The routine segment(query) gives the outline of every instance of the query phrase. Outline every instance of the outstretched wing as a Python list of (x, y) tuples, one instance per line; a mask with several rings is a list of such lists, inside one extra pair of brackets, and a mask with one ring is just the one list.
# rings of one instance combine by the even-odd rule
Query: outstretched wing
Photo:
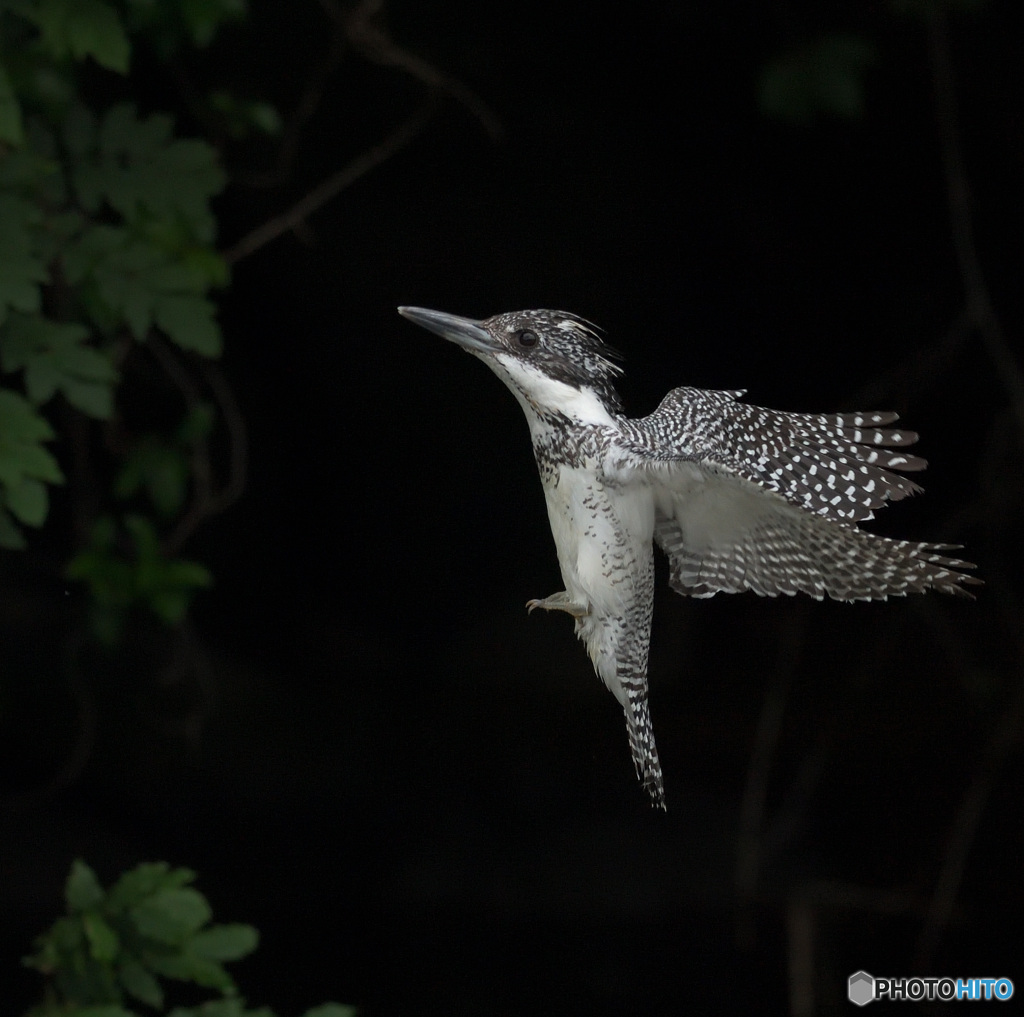
[(677, 470), (667, 475), (659, 471), (655, 539), (669, 558), (671, 588), (684, 595), (706, 598), (716, 593), (750, 590), (762, 596), (792, 595), (802, 591), (818, 599), (857, 600), (878, 599), (935, 589), (948, 593), (969, 595), (963, 587), (981, 582), (959, 570), (974, 568), (972, 564), (941, 554), (953, 546), (892, 540), (799, 508), (774, 493), (734, 476), (706, 472), (698, 481), (683, 480)]
[(842, 521), (853, 522), (872, 518), (874, 509), (922, 490), (912, 480), (889, 471), (917, 472), (926, 468), (926, 460), (898, 450), (917, 442), (918, 435), (912, 431), (882, 429), (898, 420), (896, 413), (880, 412), (821, 415), (781, 412), (736, 401), (744, 392), (682, 388), (672, 389), (653, 413), (643, 418), (622, 421), (623, 429), (642, 458), (703, 464), (719, 472), (730, 473), (777, 494), (798, 507)]
[(801, 592), (844, 600), (873, 599), (933, 588), (963, 594), (963, 586), (980, 582), (957, 570), (974, 566), (942, 555), (946, 546), (890, 540), (861, 531), (855, 523), (872, 517), (873, 510), (920, 490), (917, 485), (891, 470), (923, 470), (925, 461), (897, 450), (916, 441), (916, 433), (879, 428), (896, 420), (893, 413), (818, 415), (785, 413), (736, 402), (741, 393), (680, 388), (672, 391), (651, 416), (620, 423), (629, 467), (642, 471), (656, 491), (655, 539), (671, 560), (670, 584), (676, 591), (693, 597), (748, 590), (771, 596)]

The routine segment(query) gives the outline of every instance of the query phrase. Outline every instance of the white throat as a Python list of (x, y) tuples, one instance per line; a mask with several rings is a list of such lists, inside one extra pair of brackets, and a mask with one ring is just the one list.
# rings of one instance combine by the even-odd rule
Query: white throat
[(614, 419), (602, 401), (593, 389), (579, 388), (554, 378), (533, 366), (511, 356), (499, 354), (488, 361), (493, 370), (507, 385), (516, 397), (530, 421), (532, 427), (537, 416), (545, 413), (562, 415), (579, 425), (614, 426)]

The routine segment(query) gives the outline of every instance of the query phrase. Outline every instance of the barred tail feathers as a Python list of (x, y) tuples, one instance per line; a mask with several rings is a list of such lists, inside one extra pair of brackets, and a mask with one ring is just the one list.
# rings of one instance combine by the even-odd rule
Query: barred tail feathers
[(641, 678), (638, 682), (626, 682), (627, 700), (624, 709), (631, 752), (637, 776), (650, 798), (654, 807), (666, 810), (666, 805), (662, 771), (649, 711), (646, 679)]

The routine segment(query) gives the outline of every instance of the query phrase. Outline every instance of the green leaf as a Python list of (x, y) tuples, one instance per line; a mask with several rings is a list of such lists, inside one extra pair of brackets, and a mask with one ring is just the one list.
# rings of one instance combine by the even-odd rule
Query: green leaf
[(124, 74), (129, 70), (130, 44), (119, 19), (113, 8), (100, 0), (40, 0), (36, 16), (44, 44), (58, 60), (68, 54), (80, 60), (91, 55), (102, 67)]
[(222, 350), (222, 341), (220, 331), (214, 319), (215, 307), (212, 302), (202, 297), (182, 295), (160, 297), (154, 307), (154, 318), (157, 325), (180, 347), (213, 358), (219, 357)]
[(230, 280), (230, 272), (226, 261), (215, 251), (208, 247), (192, 247), (182, 252), (183, 262), (196, 279), (200, 280), (200, 285), (203, 290), (210, 286), (217, 287), (227, 286)]
[[(144, 516), (133, 514), (124, 517), (124, 523), (133, 540), (139, 561), (140, 569), (149, 571), (154, 577), (162, 573), (165, 562), (161, 554), (158, 535), (152, 521)], [(146, 577), (140, 575), (140, 583), (145, 581)]]
[[(130, 871), (123, 873), (108, 893), (107, 905), (110, 910), (118, 912), (127, 910), (160, 891), (181, 888), (195, 879), (195, 872), (186, 868), (172, 868), (165, 862), (141, 863)], [(111, 517), (104, 517), (95, 527), (92, 536), (93, 547), (109, 547), (116, 540), (116, 527)]]
[[(224, 263), (213, 251), (195, 245), (190, 236), (171, 231), (156, 238), (140, 237), (126, 229), (101, 225), (85, 230), (69, 242), (63, 256), (67, 280), (83, 287), (86, 294), (93, 293), (93, 302), (88, 304), (89, 313), (99, 325), (112, 316), (127, 324), (135, 338), (145, 340), (158, 311), (173, 328), (198, 329), (191, 345), (220, 350), (220, 335), (211, 321), (214, 306), (203, 300), (202, 295), (211, 285), (219, 285), (228, 279)], [(187, 244), (183, 249), (167, 249), (163, 245)]]
[(165, 219), (184, 218), (196, 240), (208, 244), (213, 240), (214, 221), (209, 208), (209, 198), (223, 189), (225, 177), (217, 162), (217, 152), (206, 143), (195, 139), (173, 139), (170, 118), (158, 115), (139, 120), (132, 105), (121, 103), (109, 110), (99, 129), (99, 152), (96, 160), (74, 168), (75, 186), (83, 205), (93, 211), (103, 199), (129, 222), (143, 222), (146, 215)]
[(40, 527), (45, 521), (48, 510), (48, 499), (46, 487), (40, 481), (23, 476), (20, 481), (14, 484), (7, 484), (4, 498), (7, 507), (20, 522), (35, 527)]
[(12, 550), (22, 550), (27, 546), (24, 536), (0, 503), (0, 547)]
[(22, 144), (24, 137), (20, 104), (11, 86), (8, 76), (4, 67), (0, 64), (0, 141), (16, 146)]
[(189, 468), (182, 450), (151, 438), (142, 440), (129, 454), (120, 473), (114, 482), (114, 495), (120, 498), (129, 498), (144, 487), (161, 516), (169, 517), (177, 514), (184, 503), (188, 489)]
[(28, 313), (38, 312), (40, 305), (40, 284), (48, 280), (48, 274), (44, 264), (32, 248), (32, 242), (28, 227), (31, 219), (39, 213), (32, 204), (10, 193), (0, 193), (0, 324), (6, 319), (9, 307)]
[[(109, 612), (124, 609), (135, 603), (142, 603), (167, 624), (174, 625), (181, 621), (197, 589), (212, 585), (212, 578), (206, 567), (194, 562), (164, 558), (159, 539), (151, 519), (131, 514), (123, 519), (135, 545), (135, 559), (127, 562), (114, 546), (114, 523), (108, 518), (95, 528), (91, 544), (72, 559), (66, 570), (68, 578), (86, 582), (95, 603)], [(142, 900), (138, 906), (143, 908), (143, 920), (165, 930), (164, 936), (180, 935), (164, 911), (177, 900), (180, 906), (199, 900), (209, 913), (202, 896), (191, 890), (159, 890), (155, 895)], [(166, 900), (162, 899), (165, 893), (172, 895)]]
[(115, 557), (109, 549), (91, 547), (83, 550), (73, 557), (66, 567), (67, 579), (82, 581), (88, 585), (91, 598), (98, 607), (105, 609), (123, 609), (132, 604), (135, 594), (134, 570), (130, 564)]
[(210, 920), (211, 910), (204, 896), (192, 888), (161, 890), (131, 909), (130, 914), (140, 934), (155, 941), (170, 945), (178, 945), (197, 931)]
[(244, 0), (181, 0), (180, 8), (182, 16), (187, 24), (195, 44), (200, 47), (205, 47), (210, 43), (221, 24), (228, 21), (241, 19), (245, 16), (246, 8)]
[(275, 107), (266, 102), (242, 100), (227, 91), (216, 91), (211, 93), (208, 100), (211, 108), (217, 112), (223, 120), (228, 133), (234, 138), (242, 139), (251, 135), (254, 131), (271, 136), (279, 134), (284, 127), (280, 115)]
[(229, 997), (222, 999), (211, 1000), (193, 1008), (175, 1008), (166, 1017), (276, 1017), (271, 1011), (262, 1008), (257, 1011), (246, 1011), (244, 1000), (237, 997)]
[(104, 894), (94, 871), (84, 862), (76, 859), (73, 863), (65, 887), (65, 896), (68, 908), (72, 912), (80, 912), (96, 908), (103, 900)]
[[(38, 132), (34, 129), (30, 132), (26, 124), (26, 135), (33, 133), (31, 143), (5, 152), (4, 158), (0, 160), (0, 191), (8, 192), (9, 196), (14, 197), (13, 192), (31, 193), (44, 177), (60, 175), (60, 167), (55, 157), (46, 152), (45, 138), (41, 139), (35, 136)], [(30, 210), (38, 216), (38, 209), (33, 205)], [(31, 125), (36, 125), (38, 121), (30, 121)]]
[(283, 122), (277, 109), (270, 103), (259, 101), (250, 103), (247, 110), (250, 121), (254, 128), (265, 134), (273, 136), (280, 134), (283, 128)]
[(0, 362), (5, 372), (13, 372), (29, 366), (39, 351), (51, 346), (74, 345), (89, 335), (85, 327), (77, 324), (61, 324), (33, 315), (19, 314), (12, 316), (0, 333)]
[(0, 389), (0, 438), (16, 439), (27, 442), (53, 439), (54, 435), (51, 425), (22, 396), (9, 390)]
[(81, 380), (68, 377), (63, 380), (61, 387), (69, 403), (89, 416), (101, 420), (109, 419), (113, 414), (113, 390), (111, 385), (107, 384)]
[(212, 432), (216, 422), (216, 412), (213, 406), (207, 402), (201, 402), (189, 408), (185, 416), (176, 431), (176, 437), (178, 441), (188, 444), (192, 444), (207, 438)]
[[(79, 284), (90, 274), (94, 273), (99, 265), (131, 244), (133, 240), (131, 233), (123, 227), (116, 227), (105, 224), (93, 224), (70, 243), (63, 254), (63, 269), (66, 280), (73, 285)], [(85, 198), (79, 192), (79, 202), (86, 204)]]
[(75, 208), (62, 212), (48, 211), (42, 222), (32, 230), (33, 251), (43, 264), (50, 265), (61, 258), (66, 247), (82, 231), (86, 221), (84, 215)]
[(166, 114), (156, 114), (142, 120), (138, 118), (136, 109), (132, 103), (121, 102), (111, 107), (102, 122), (99, 135), (100, 149), (103, 155), (110, 159), (138, 160), (156, 154), (172, 140), (173, 120)]
[(173, 978), (183, 981), (190, 981), (202, 986), (233, 994), (235, 990), (234, 982), (226, 970), (218, 962), (198, 957), (188, 952), (161, 955), (150, 953), (145, 954), (144, 961), (150, 968), (165, 977)]
[(166, 581), (171, 585), (189, 589), (194, 588), (205, 588), (212, 585), (212, 576), (207, 568), (199, 563), (180, 559), (167, 562)]
[(149, 495), (157, 511), (165, 517), (175, 516), (183, 507), (187, 493), (189, 470), (183, 455), (175, 449), (164, 449), (165, 454), (155, 463), (146, 478), (146, 484)]
[(173, 627), (179, 625), (185, 618), (192, 598), (186, 589), (161, 589), (148, 592), (145, 599), (151, 611), (168, 626)]
[(79, 951), (84, 945), (84, 931), (80, 920), (76, 918), (62, 917), (55, 922), (50, 931), (50, 938), (57, 951), (67, 954), (73, 954)]
[(77, 1007), (70, 1011), (66, 1011), (74, 1017), (139, 1017), (136, 1013), (115, 1004)]
[(259, 936), (256, 928), (245, 924), (224, 924), (215, 926), (197, 933), (190, 942), (190, 950), (199, 957), (219, 961), (229, 961), (238, 960), (250, 954), (257, 948)]
[[(48, 504), (46, 489), (38, 482), (59, 483), (64, 480), (54, 457), (40, 442), (53, 438), (53, 432), (47, 421), (35, 411), (20, 394), (0, 388), (0, 503), (22, 522), (38, 527), (45, 520)], [(16, 546), (21, 536), (9, 526), (1, 526), (0, 530), (7, 542), (7, 546)]]
[(163, 1009), (164, 999), (163, 991), (158, 981), (144, 966), (134, 959), (130, 959), (123, 962), (118, 968), (118, 978), (123, 989), (131, 996), (157, 1009)]
[(83, 342), (90, 334), (83, 325), (56, 323), (43, 318), (20, 314), (12, 316), (0, 331), (0, 361), (7, 372), (24, 368), (26, 392), (35, 404), (45, 404), (59, 389), (73, 405), (99, 419), (108, 419), (113, 410), (113, 388), (118, 376), (109, 359)]
[(101, 916), (93, 912), (87, 912), (83, 917), (83, 924), (90, 947), (91, 956), (97, 961), (107, 963), (112, 962), (117, 955), (120, 947), (119, 938), (116, 933)]

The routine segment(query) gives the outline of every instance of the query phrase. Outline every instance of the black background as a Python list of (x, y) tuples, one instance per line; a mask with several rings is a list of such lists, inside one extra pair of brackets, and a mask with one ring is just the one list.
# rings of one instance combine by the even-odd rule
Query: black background
[[(186, 550), (217, 576), (180, 633), (142, 626), (114, 660), (82, 647), (79, 598), (17, 556), (4, 556), (1, 665), (11, 678), (5, 712), (10, 771), (3, 808), (0, 933), (16, 1011), (38, 992), (16, 960), (57, 912), (67, 865), (81, 855), (109, 882), (123, 868), (154, 857), (196, 868), (218, 918), (257, 924), (262, 947), (237, 973), (248, 1000), (288, 1015), (332, 997), (377, 1014), (787, 1013), (808, 942), (820, 1013), (842, 1009), (849, 973), (1021, 976), (1020, 437), (1005, 384), (980, 333), (958, 328), (966, 297), (951, 230), (928, 36), (920, 20), (878, 4), (489, 3), (393, 0), (385, 19), (393, 40), (480, 95), (504, 127), (496, 143), (467, 108), (443, 94), (418, 138), (312, 215), (305, 226), (238, 262), (223, 300), (224, 366), (249, 426), (249, 478), (242, 502), (206, 526)], [(891, 536), (964, 543), (987, 583), (976, 603), (933, 596), (869, 606), (724, 596), (692, 603), (671, 595), (660, 570), (651, 665), (652, 706), (670, 812), (654, 814), (634, 779), (619, 707), (597, 680), (565, 617), (526, 616), (524, 601), (559, 589), (558, 571), (521, 410), (483, 366), (396, 316), (399, 303), (479, 317), (526, 306), (566, 308), (596, 322), (627, 359), (622, 389), (630, 413), (648, 413), (673, 385), (748, 389), (754, 403), (794, 410), (896, 409), (923, 437), (928, 496), (891, 508), (871, 528)], [(976, 242), (985, 282), (1014, 354), (1021, 323), (1021, 46), (1009, 0), (950, 16), (948, 34)], [(217, 205), (225, 248), (373, 144), (426, 100), (422, 81), (351, 51), (330, 79), (287, 181), (268, 191), (232, 184)], [(875, 45), (862, 118), (779, 123), (757, 109), (757, 79), (766, 62), (824, 30), (860, 32)], [(194, 72), (272, 98), (287, 113), (325, 44), (328, 22), (318, 5), (254, 3), (249, 28), (230, 31)], [(970, 832), (949, 924), (919, 971), (919, 938), (951, 843)], [(143, 65), (134, 77), (143, 105), (175, 106), (174, 85)], [(753, 837), (740, 835), (744, 794), (765, 793)], [(227, 160), (240, 181), (260, 156), (239, 148)], [(71, 744), (86, 754), (70, 783), (58, 780)], [(83, 687), (96, 737), (78, 741)], [(975, 829), (963, 801), (978, 786), (983, 807)], [(754, 852), (754, 876), (737, 881), (738, 858)]]

